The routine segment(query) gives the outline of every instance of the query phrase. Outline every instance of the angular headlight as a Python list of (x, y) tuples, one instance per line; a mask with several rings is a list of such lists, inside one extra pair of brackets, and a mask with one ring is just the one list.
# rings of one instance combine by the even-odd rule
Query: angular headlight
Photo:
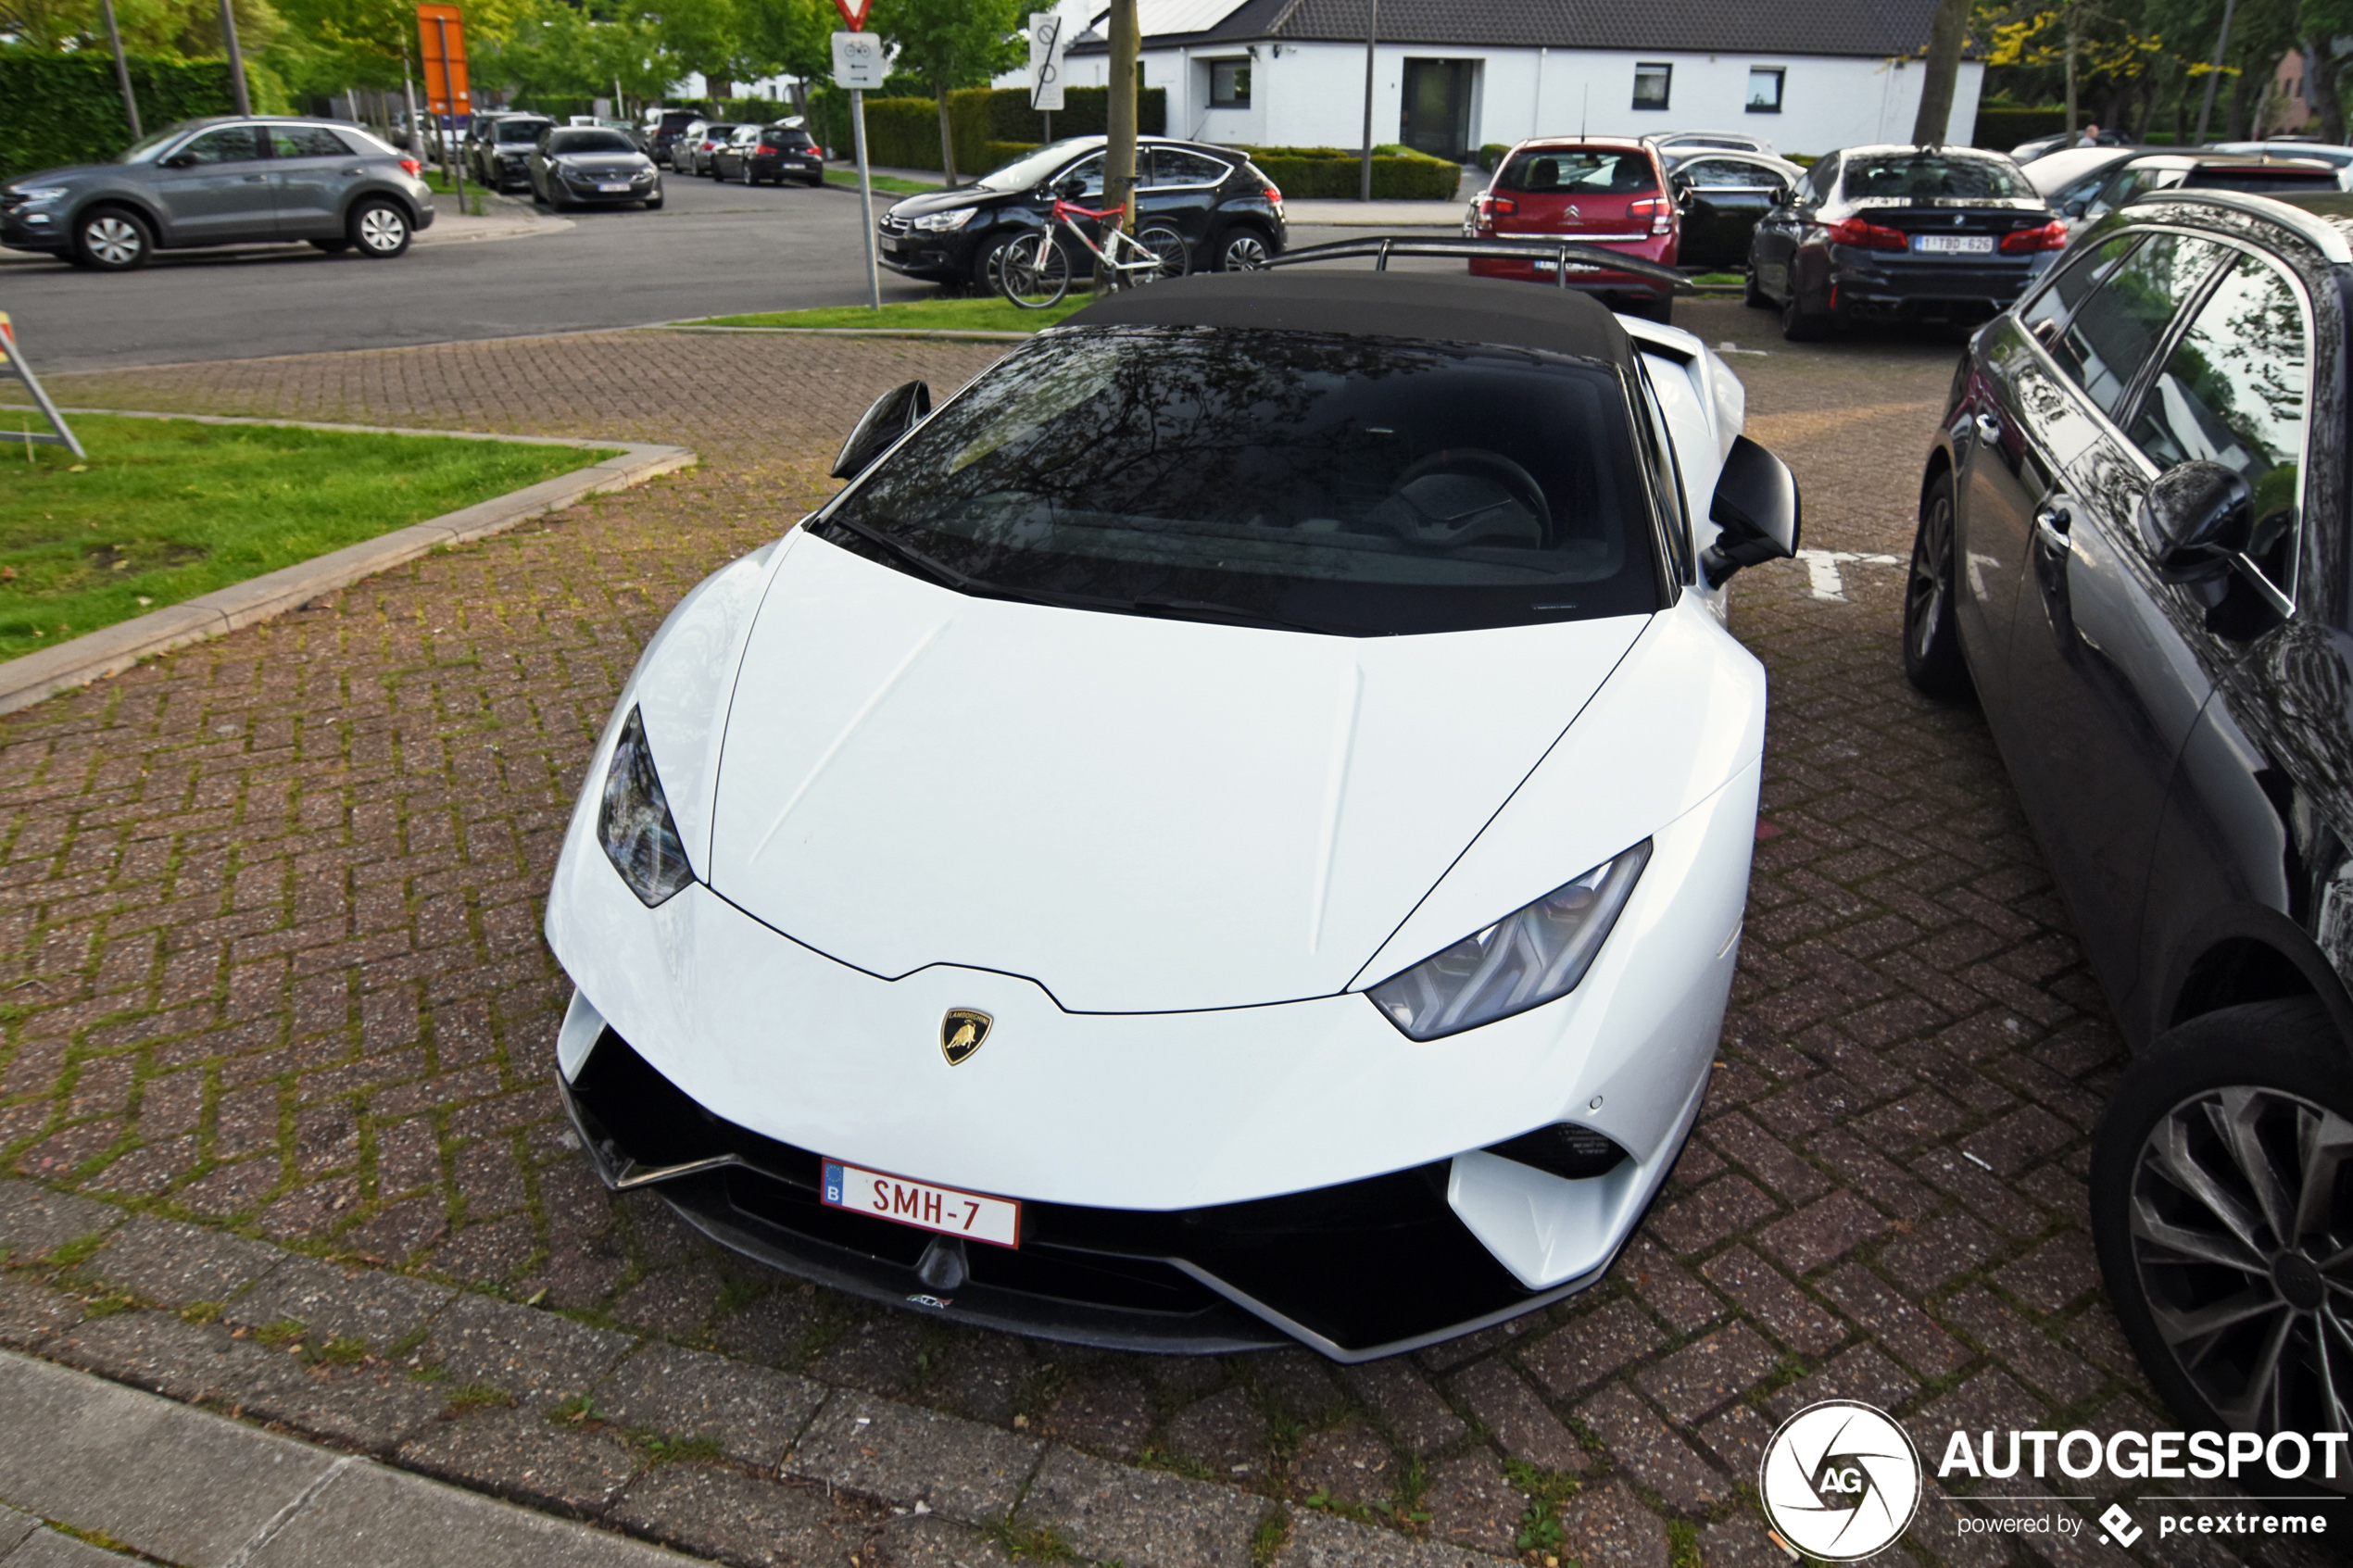
[(973, 218), (977, 210), (974, 207), (948, 211), (923, 215), (912, 220), (912, 227), (917, 231), (930, 232), (951, 232), (965, 226)]
[(633, 708), (618, 739), (604, 785), (598, 825), (601, 846), (623, 879), (648, 908), (659, 906), (689, 884), (694, 878), (660, 782), (638, 710)]
[(69, 194), (68, 187), (44, 187), (20, 190), (16, 193), (21, 204), (27, 206), (50, 204)]
[(1647, 839), (1525, 907), (1369, 990), (1369, 996), (1396, 1027), (1413, 1040), (1423, 1041), (1477, 1027), (1543, 1004), (1571, 991), (1581, 981), (1622, 909), (1653, 849)]

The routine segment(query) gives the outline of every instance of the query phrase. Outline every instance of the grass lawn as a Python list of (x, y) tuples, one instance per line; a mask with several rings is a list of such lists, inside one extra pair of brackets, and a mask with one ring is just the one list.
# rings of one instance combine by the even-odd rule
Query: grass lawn
[(179, 602), (598, 461), (612, 452), (565, 447), (102, 416), (70, 417), (89, 457), (84, 464), (58, 446), (9, 443), (9, 433), (41, 426), (37, 413), (0, 410), (0, 659), (19, 657), (157, 608)]
[(1054, 307), (1038, 310), (1022, 309), (1001, 297), (926, 299), (886, 304), (877, 311), (863, 305), (717, 317), (686, 323), (691, 325), (741, 327), (866, 328), (906, 330), (970, 330), (1034, 332), (1053, 324), (1092, 302), (1091, 295), (1075, 294)]
[[(924, 194), (942, 189), (941, 183), (914, 182), (897, 177), (875, 174), (870, 177), (873, 189), (879, 193), (902, 195)], [(858, 186), (858, 178), (854, 167), (849, 169), (830, 169), (825, 173), (826, 182), (855, 190)]]

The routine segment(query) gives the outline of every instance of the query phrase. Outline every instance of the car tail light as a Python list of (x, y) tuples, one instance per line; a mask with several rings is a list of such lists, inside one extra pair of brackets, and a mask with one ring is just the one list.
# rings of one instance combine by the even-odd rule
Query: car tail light
[(399, 161), (400, 166), (408, 175), (413, 178), (422, 176), (422, 164), (420, 160), (409, 157), (402, 157)]
[(1828, 243), (1861, 248), (1887, 250), (1906, 250), (1909, 244), (1907, 235), (1900, 231), (1869, 222), (1859, 218), (1853, 218), (1827, 226)]
[(1999, 248), (2005, 253), (2020, 254), (2066, 248), (2069, 238), (2065, 223), (2055, 220), (2043, 226), (2013, 232), (2002, 239)]
[(1675, 208), (1672, 203), (1662, 196), (1633, 201), (1629, 207), (1629, 218), (1638, 220), (1646, 218), (1651, 220), (1652, 233), (1666, 234), (1671, 231)]
[(778, 148), (765, 144), (759, 144), (755, 150), (758, 155), (764, 156), (774, 156), (778, 152)]
[(1516, 202), (1510, 197), (1495, 196), (1490, 200), (1489, 210), (1493, 216), (1516, 216), (1518, 210)]
[(1264, 193), (1266, 199), (1273, 204), (1279, 205), (1283, 200), (1283, 195), (1279, 189), (1270, 186)]

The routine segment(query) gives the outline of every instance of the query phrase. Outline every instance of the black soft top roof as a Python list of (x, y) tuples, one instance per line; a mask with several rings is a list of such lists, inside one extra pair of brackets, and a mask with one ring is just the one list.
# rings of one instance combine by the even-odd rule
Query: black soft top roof
[(1064, 326), (1123, 324), (1248, 327), (1442, 342), (1491, 344), (1542, 350), (1629, 366), (1633, 353), (1628, 334), (1606, 307), (1579, 291), (1522, 282), (1431, 274), (1302, 268), (1208, 274), (1162, 282), (1114, 295), (1065, 319)]

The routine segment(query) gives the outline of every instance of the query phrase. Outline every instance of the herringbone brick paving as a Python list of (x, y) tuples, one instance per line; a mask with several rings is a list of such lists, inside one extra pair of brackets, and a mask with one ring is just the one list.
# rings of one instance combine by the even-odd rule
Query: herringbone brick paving
[[(803, 1374), (836, 1407), (866, 1392), (975, 1422), (932, 1464), (975, 1463), (989, 1441), (1051, 1442), (1026, 1488), (969, 1505), (1009, 1548), (1040, 1517), (1086, 1555), (1145, 1562), (1333, 1560), (1325, 1512), (1480, 1551), (1651, 1566), (1776, 1562), (1751, 1500), (1760, 1448), (1780, 1418), (1822, 1396), (1864, 1398), (1930, 1428), (2163, 1426), (2102, 1298), (2083, 1223), (2087, 1138), (2122, 1054), (1978, 716), (1918, 698), (1897, 662), (1898, 572), (1848, 566), (1845, 603), (1816, 598), (1793, 565), (1749, 572), (1735, 592), (1734, 626), (1772, 673), (1763, 820), (1735, 1001), (1702, 1127), (1635, 1242), (1607, 1282), (1554, 1311), (1405, 1359), (1343, 1371), (1300, 1351), (1207, 1362), (1084, 1354), (872, 1310), (718, 1255), (650, 1199), (611, 1200), (580, 1163), (550, 1085), (564, 985), (537, 936), (541, 895), (591, 741), (640, 645), (695, 579), (780, 530), (829, 489), (822, 467), (872, 395), (914, 374), (952, 387), (989, 362), (993, 345), (646, 333), (206, 365), (55, 379), (66, 403), (678, 441), (701, 452), (703, 468), (355, 586), (325, 603), (0, 721), (0, 1140), (18, 1173), (139, 1210), (545, 1307), (588, 1323)], [(1789, 457), (1806, 484), (1810, 545), (1901, 555), (1908, 546), (1913, 484), (1955, 349), (1906, 341), (1788, 350), (1737, 307), (1700, 306), (1696, 330), (1772, 350), (1731, 360), (1750, 386), (1751, 432)], [(700, 1512), (740, 1511), (774, 1443), (693, 1450), (694, 1474), (616, 1446), (535, 1471), (516, 1457), (573, 1434), (541, 1418), (559, 1395), (585, 1393), (608, 1363), (506, 1397), (454, 1399), (421, 1436), (377, 1439), (324, 1415), (279, 1418), (450, 1475), (733, 1559), (761, 1560)], [(1236, 1504), (1177, 1546), (1123, 1537), (1074, 1504), (1107, 1460), (1214, 1481)], [(107, 1268), (121, 1242), (86, 1262), (71, 1245), (42, 1267), (82, 1297), (212, 1314), (243, 1283)], [(1935, 1497), (1906, 1549), (1955, 1563), (2090, 1560), (2082, 1541), (1962, 1537)], [(424, 1348), (339, 1330), (366, 1366), (460, 1364), (439, 1325)], [(59, 1334), (49, 1353), (137, 1378), (137, 1359)], [(2135, 1556), (2224, 1562), (2218, 1546), (2151, 1536)], [(880, 1555), (932, 1561), (905, 1537)]]

